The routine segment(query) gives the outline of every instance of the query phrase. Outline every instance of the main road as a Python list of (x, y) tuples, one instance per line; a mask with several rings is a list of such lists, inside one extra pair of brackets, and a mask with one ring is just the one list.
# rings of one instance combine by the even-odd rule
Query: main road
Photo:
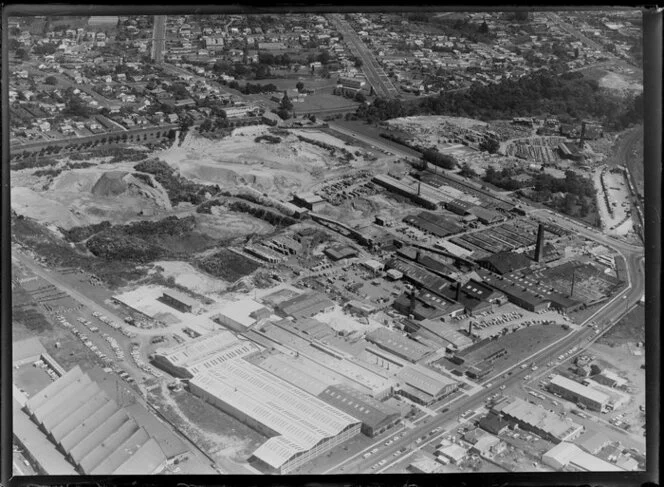
[(330, 14), (328, 17), (334, 26), (341, 32), (344, 40), (354, 55), (361, 59), (363, 66), (363, 70), (378, 96), (390, 98), (398, 97), (399, 93), (387, 76), (367, 46), (359, 37), (354, 30), (340, 14)]

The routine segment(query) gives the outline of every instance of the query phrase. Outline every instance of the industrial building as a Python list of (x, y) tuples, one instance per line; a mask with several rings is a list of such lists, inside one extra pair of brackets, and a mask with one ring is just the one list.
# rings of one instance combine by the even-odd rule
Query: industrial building
[(555, 375), (548, 384), (549, 391), (560, 396), (565, 399), (582, 405), (590, 410), (601, 412), (605, 410), (609, 400), (609, 396), (601, 392), (560, 375)]
[(386, 269), (394, 269), (402, 273), (404, 278), (416, 285), (438, 294), (454, 280), (442, 277), (414, 263), (408, 262), (399, 258), (394, 258), (389, 260), (386, 264)]
[(300, 295), (282, 302), (277, 305), (276, 309), (284, 315), (296, 318), (309, 318), (317, 314), (330, 311), (334, 308), (335, 303), (322, 293), (313, 292)]
[(497, 274), (502, 275), (528, 268), (533, 261), (523, 254), (507, 251), (503, 251), (492, 254), (488, 257), (478, 260), (478, 264), (482, 267), (496, 273)]
[(428, 355), (433, 353), (433, 349), (430, 348), (393, 331), (381, 327), (372, 331), (365, 336), (366, 340), (395, 355), (414, 363), (419, 361)]
[(401, 416), (399, 411), (382, 402), (376, 400), (352, 387), (342, 384), (330, 386), (318, 395), (319, 399), (346, 413), (362, 422), (361, 430), (363, 434), (372, 437), (379, 435), (399, 423)]
[(458, 382), (450, 378), (421, 365), (416, 364), (407, 366), (399, 370), (396, 376), (399, 381), (397, 387), (400, 394), (420, 404), (427, 405), (431, 404), (453, 392), (458, 386)]
[(151, 474), (160, 472), (168, 461), (158, 442), (153, 438), (121, 407), (113, 400), (77, 366), (30, 398), (26, 403), (25, 409), (33, 420), (43, 428), (54, 442), (81, 474), (92, 475), (133, 474)]
[(451, 219), (444, 216), (423, 211), (416, 215), (409, 215), (403, 218), (403, 222), (404, 222), (422, 231), (438, 237), (445, 237), (449, 235), (453, 235), (462, 232), (464, 228)]
[(242, 357), (255, 353), (261, 350), (253, 342), (238, 340), (232, 333), (225, 331), (202, 336), (171, 348), (158, 349), (151, 358), (154, 364), (175, 377), (190, 378), (200, 372), (217, 366), (227, 360), (237, 357)]
[(214, 321), (234, 331), (242, 332), (254, 325), (259, 320), (269, 317), (271, 313), (268, 309), (261, 304), (251, 299), (242, 299), (235, 302), (230, 303), (223, 308), (220, 312), (212, 317)]
[(469, 214), (476, 216), (478, 220), (482, 223), (486, 225), (503, 221), (507, 218), (504, 215), (493, 210), (479, 206), (472, 206), (468, 211)]
[(331, 246), (325, 249), (324, 254), (334, 261), (338, 261), (344, 259), (355, 257), (358, 255), (358, 251), (350, 246), (336, 245), (335, 246)]
[(561, 442), (542, 455), (542, 462), (547, 465), (557, 470), (577, 472), (618, 472), (624, 470), (618, 466), (603, 460), (588, 453), (574, 444), (566, 442)]
[(532, 291), (521, 283), (512, 281), (488, 271), (480, 269), (477, 274), (482, 278), (483, 282), (505, 295), (509, 301), (529, 311), (536, 312), (544, 311), (549, 308), (551, 304), (550, 300), (546, 299), (540, 295)]
[(307, 209), (311, 211), (317, 211), (321, 209), (325, 204), (325, 200), (321, 197), (317, 195), (310, 193), (304, 194), (298, 194), (294, 195), (293, 202), (296, 205)]
[(361, 422), (276, 376), (242, 359), (234, 359), (226, 362), (223, 368), (218, 368), (200, 373), (189, 382), (191, 392), (271, 438), (253, 452), (250, 462), (263, 471), (275, 473), (289, 473), (305, 463), (337, 446), (360, 433)]
[(327, 324), (311, 318), (302, 318), (297, 320), (285, 319), (272, 322), (277, 326), (290, 332), (296, 332), (307, 339), (316, 340), (322, 340), (335, 335), (335, 331)]
[(429, 209), (438, 209), (438, 200), (427, 195), (421, 194), (419, 183), (413, 188), (390, 176), (379, 174), (372, 179), (372, 182), (384, 187), (391, 191), (409, 198), (415, 202)]
[(200, 303), (185, 294), (172, 289), (163, 292), (163, 293), (159, 300), (164, 303), (183, 313), (187, 312), (190, 313), (195, 313), (200, 307)]
[(541, 407), (535, 406), (515, 396), (512, 400), (502, 402), (494, 406), (492, 410), (495, 414), (499, 414), (509, 420), (516, 422), (520, 428), (532, 432), (545, 439), (556, 443), (573, 440), (579, 436), (584, 430), (583, 426), (573, 422), (566, 421), (555, 414)]

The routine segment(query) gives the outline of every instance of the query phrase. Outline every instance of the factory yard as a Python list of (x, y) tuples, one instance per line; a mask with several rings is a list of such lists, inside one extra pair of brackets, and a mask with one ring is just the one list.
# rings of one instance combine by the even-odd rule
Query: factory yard
[(634, 231), (634, 227), (629, 186), (622, 171), (612, 172), (605, 167), (600, 170), (596, 170), (593, 174), (593, 180), (597, 193), (598, 207), (603, 229), (607, 234), (622, 237), (633, 235)]

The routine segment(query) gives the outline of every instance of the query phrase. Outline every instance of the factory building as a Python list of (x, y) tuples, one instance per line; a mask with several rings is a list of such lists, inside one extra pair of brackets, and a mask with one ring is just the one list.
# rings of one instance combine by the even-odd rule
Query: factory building
[(432, 349), (400, 334), (389, 330), (385, 328), (380, 327), (367, 334), (365, 339), (381, 348), (390, 352), (397, 356), (414, 363), (419, 361), (434, 351)]
[(30, 398), (26, 403), (25, 409), (33, 420), (43, 429), (81, 474), (89, 475), (134, 474), (151, 474), (160, 472), (169, 461), (158, 443), (130, 414), (113, 400), (77, 366)]
[(358, 251), (350, 246), (336, 245), (335, 246), (331, 246), (325, 249), (324, 254), (334, 261), (338, 261), (344, 259), (355, 257), (358, 255)]
[(498, 404), (493, 407), (492, 411), (496, 414), (502, 415), (506, 419), (516, 422), (520, 428), (532, 432), (545, 439), (556, 443), (573, 440), (579, 436), (585, 430), (583, 426), (573, 422), (568, 422), (562, 419), (557, 415), (546, 410), (540, 407), (535, 406), (519, 398), (512, 398), (512, 401), (505, 401)]
[(477, 271), (484, 283), (499, 291), (505, 295), (509, 301), (529, 311), (535, 312), (544, 311), (550, 307), (551, 301), (532, 291), (522, 283), (508, 279), (481, 269)]
[(605, 461), (586, 452), (574, 444), (566, 442), (561, 442), (542, 455), (542, 462), (547, 465), (559, 471), (586, 472), (616, 472), (625, 470), (618, 466)]
[(200, 307), (200, 303), (185, 294), (175, 290), (170, 289), (163, 292), (162, 296), (158, 300), (183, 313), (187, 312), (190, 313), (195, 313)]
[(469, 214), (476, 216), (478, 220), (482, 223), (486, 225), (503, 221), (507, 218), (504, 215), (493, 210), (479, 206), (472, 206), (468, 211)]
[(286, 316), (291, 316), (295, 318), (309, 318), (319, 313), (331, 311), (334, 307), (335, 303), (322, 293), (313, 292), (300, 295), (282, 302), (277, 305), (276, 310)]
[(161, 369), (176, 377), (189, 378), (200, 372), (217, 366), (228, 359), (250, 355), (259, 351), (259, 347), (250, 341), (238, 340), (231, 332), (224, 331), (202, 336), (171, 348), (158, 349), (151, 358), (152, 362)]
[(321, 197), (317, 195), (310, 193), (304, 194), (298, 194), (294, 195), (293, 202), (296, 205), (307, 209), (311, 211), (319, 211), (325, 204), (325, 200)]
[(264, 370), (241, 359), (226, 361), (224, 367), (200, 373), (189, 382), (191, 392), (271, 438), (253, 452), (249, 462), (262, 471), (282, 474), (291, 472), (312, 459), (321, 455), (360, 433), (360, 421), (299, 388)]
[(609, 400), (609, 396), (601, 392), (560, 375), (555, 375), (548, 384), (548, 390), (559, 395), (565, 399), (584, 406), (590, 410), (601, 412), (605, 410)]
[(390, 176), (379, 174), (372, 179), (372, 182), (384, 187), (391, 191), (409, 198), (415, 202), (429, 209), (438, 209), (438, 202), (436, 199), (420, 193), (419, 185), (413, 188)]
[(399, 423), (401, 416), (399, 411), (382, 402), (362, 393), (356, 389), (347, 385), (341, 384), (330, 386), (318, 395), (319, 399), (346, 413), (362, 422), (361, 430), (363, 434), (372, 437), (379, 435)]
[(232, 330), (240, 332), (245, 331), (261, 319), (269, 317), (271, 313), (268, 309), (261, 304), (251, 299), (242, 299), (229, 304), (222, 309), (219, 313), (211, 317), (214, 321)]
[(502, 275), (528, 268), (531, 264), (531, 260), (526, 255), (508, 251), (504, 251), (495, 253), (488, 257), (478, 260), (478, 264), (482, 267), (500, 275)]
[(458, 383), (450, 378), (421, 365), (408, 365), (400, 370), (396, 375), (399, 382), (397, 386), (399, 394), (400, 394), (420, 404), (427, 405), (434, 403), (441, 398), (450, 394), (458, 387)]

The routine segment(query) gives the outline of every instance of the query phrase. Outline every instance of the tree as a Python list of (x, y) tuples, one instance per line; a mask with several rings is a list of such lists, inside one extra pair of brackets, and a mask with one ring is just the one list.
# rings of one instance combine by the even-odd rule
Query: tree
[(44, 81), (45, 84), (53, 85), (57, 85), (58, 83), (58, 81), (56, 77), (51, 75), (45, 78)]
[(354, 64), (355, 68), (359, 69), (363, 66), (363, 62), (361, 58), (355, 58)]
[(364, 94), (359, 91), (355, 94), (354, 100), (360, 103), (364, 103), (366, 100), (366, 96), (365, 98)]
[(296, 85), (297, 90), (300, 92), (302, 92), (304, 88), (304, 83), (301, 81), (299, 81)]
[(485, 20), (480, 26), (478, 30), (480, 34), (486, 34), (490, 31), (489, 30), (488, 26)]
[(495, 139), (491, 138), (484, 139), (479, 145), (479, 150), (489, 152), (490, 154), (494, 154), (498, 151), (500, 147), (500, 143)]
[(324, 65), (330, 62), (330, 56), (329, 52), (325, 51), (323, 51), (317, 56), (317, 60), (322, 64)]
[(286, 91), (284, 91), (284, 95), (282, 99), (280, 104), (280, 108), (289, 111), (293, 109), (293, 105), (288, 96)]
[(30, 56), (28, 52), (25, 48), (18, 48), (15, 53), (16, 57), (21, 60), (26, 61), (30, 59)]

